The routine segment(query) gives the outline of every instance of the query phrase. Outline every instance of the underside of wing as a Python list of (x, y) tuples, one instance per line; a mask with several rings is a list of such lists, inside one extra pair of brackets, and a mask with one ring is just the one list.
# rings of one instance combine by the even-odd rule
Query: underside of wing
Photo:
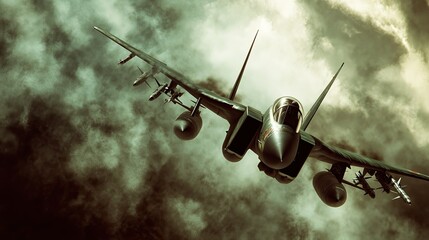
[[(351, 166), (356, 166), (377, 171), (387, 172), (420, 179), (424, 180), (429, 181), (429, 176), (421, 173), (416, 172), (411, 170), (393, 166), (377, 160), (349, 151), (336, 147), (329, 145), (314, 137), (310, 135), (314, 140), (315, 144), (310, 154), (310, 157), (323, 161), (334, 164), (335, 163), (342, 162), (347, 164)], [(303, 134), (308, 135), (310, 134), (304, 132)]]
[(227, 98), (221, 96), (211, 91), (198, 86), (191, 81), (186, 77), (157, 59), (142, 51), (137, 49), (114, 35), (98, 27), (93, 28), (129, 51), (134, 55), (140, 58), (152, 66), (158, 72), (162, 73), (175, 83), (188, 92), (197, 99), (201, 99), (201, 104), (228, 121), (231, 124), (235, 123), (245, 111), (246, 107)]

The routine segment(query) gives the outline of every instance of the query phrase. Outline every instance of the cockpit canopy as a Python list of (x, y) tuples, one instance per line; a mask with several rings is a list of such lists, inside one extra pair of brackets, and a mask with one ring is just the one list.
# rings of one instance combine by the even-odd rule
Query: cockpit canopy
[(302, 117), (303, 109), (299, 101), (292, 97), (281, 97), (274, 102), (272, 109), (274, 120), (280, 124), (287, 125), (291, 127), (298, 133), (300, 129), (302, 121)]

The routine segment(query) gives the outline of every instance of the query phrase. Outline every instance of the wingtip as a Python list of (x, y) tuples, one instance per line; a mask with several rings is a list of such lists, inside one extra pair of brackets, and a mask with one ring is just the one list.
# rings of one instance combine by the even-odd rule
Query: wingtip
[(101, 33), (104, 33), (105, 31), (99, 27), (95, 26), (93, 26), (94, 29)]

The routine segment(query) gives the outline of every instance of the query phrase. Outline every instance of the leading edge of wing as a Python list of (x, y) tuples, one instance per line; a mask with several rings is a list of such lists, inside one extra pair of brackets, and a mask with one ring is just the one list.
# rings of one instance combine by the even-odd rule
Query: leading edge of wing
[(94, 26), (94, 29), (134, 54), (138, 57), (157, 69), (157, 70), (165, 75), (171, 80), (176, 83), (196, 98), (202, 98), (202, 104), (218, 115), (229, 121), (227, 122), (233, 123), (241, 114), (245, 110), (245, 106), (221, 96), (207, 89), (200, 87), (193, 83), (185, 76), (173, 69), (169, 67), (164, 63), (144, 52), (137, 49), (114, 35), (98, 27)]
[(140, 50), (137, 49), (127, 43), (109, 32), (106, 31), (96, 26), (93, 28), (102, 34), (131, 52), (138, 56), (143, 60), (150, 64), (151, 65), (162, 66), (166, 66), (167, 65)]
[(94, 29), (118, 44), (129, 51), (133, 53), (140, 58), (152, 66), (157, 68), (157, 70), (163, 73), (171, 79), (176, 82), (195, 97), (198, 98), (199, 96), (198, 91), (198, 87), (189, 81), (186, 80), (187, 78), (178, 72), (170, 68), (164, 63), (144, 52), (135, 48), (121, 39), (106, 31), (98, 27), (94, 26)]
[[(429, 176), (424, 174), (407, 169), (402, 168), (393, 166), (378, 160), (373, 159), (365, 156), (360, 155), (360, 154), (343, 149), (337, 147), (331, 146), (312, 136), (314, 140), (315, 141), (315, 145), (310, 153), (310, 157), (316, 158), (316, 159), (330, 163), (343, 162), (353, 166), (361, 167), (378, 171), (385, 171), (396, 174), (407, 176), (424, 180), (429, 181)], [(304, 134), (311, 136), (310, 134), (304, 132)]]

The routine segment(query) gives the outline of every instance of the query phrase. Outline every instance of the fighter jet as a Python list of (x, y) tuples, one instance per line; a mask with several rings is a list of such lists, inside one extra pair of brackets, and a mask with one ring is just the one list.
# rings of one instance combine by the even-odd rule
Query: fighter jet
[(159, 97), (162, 93), (166, 93), (168, 90), (168, 85), (167, 83), (162, 85), (161, 85), (157, 79), (155, 79), (156, 82), (158, 86), (158, 88), (150, 95), (149, 100), (150, 101), (152, 101)]
[(300, 102), (295, 98), (288, 96), (279, 97), (264, 113), (252, 107), (240, 103), (234, 100), (237, 91), (256, 38), (256, 33), (241, 69), (229, 96), (223, 97), (206, 88), (201, 87), (194, 83), (190, 79), (154, 57), (134, 47), (110, 33), (99, 28), (93, 27), (99, 32), (158, 70), (171, 81), (167, 88), (163, 85), (154, 93), (169, 92), (177, 85), (181, 87), (196, 99), (195, 105), (186, 109), (175, 121), (173, 129), (177, 137), (184, 140), (194, 139), (198, 134), (202, 126), (202, 121), (200, 107), (204, 107), (227, 121), (229, 125), (222, 147), (222, 153), (227, 160), (233, 162), (241, 161), (249, 149), (257, 155), (260, 161), (258, 168), (281, 183), (290, 183), (296, 178), (305, 162), (309, 157), (331, 164), (329, 171), (321, 171), (314, 176), (313, 183), (316, 192), (324, 203), (333, 207), (342, 206), (346, 200), (347, 194), (343, 182), (345, 170), (351, 166), (362, 167), (378, 175), (393, 173), (429, 181), (429, 176), (372, 159), (326, 143), (307, 132), (306, 130), (343, 66), (343, 63), (304, 118), (304, 112)]

